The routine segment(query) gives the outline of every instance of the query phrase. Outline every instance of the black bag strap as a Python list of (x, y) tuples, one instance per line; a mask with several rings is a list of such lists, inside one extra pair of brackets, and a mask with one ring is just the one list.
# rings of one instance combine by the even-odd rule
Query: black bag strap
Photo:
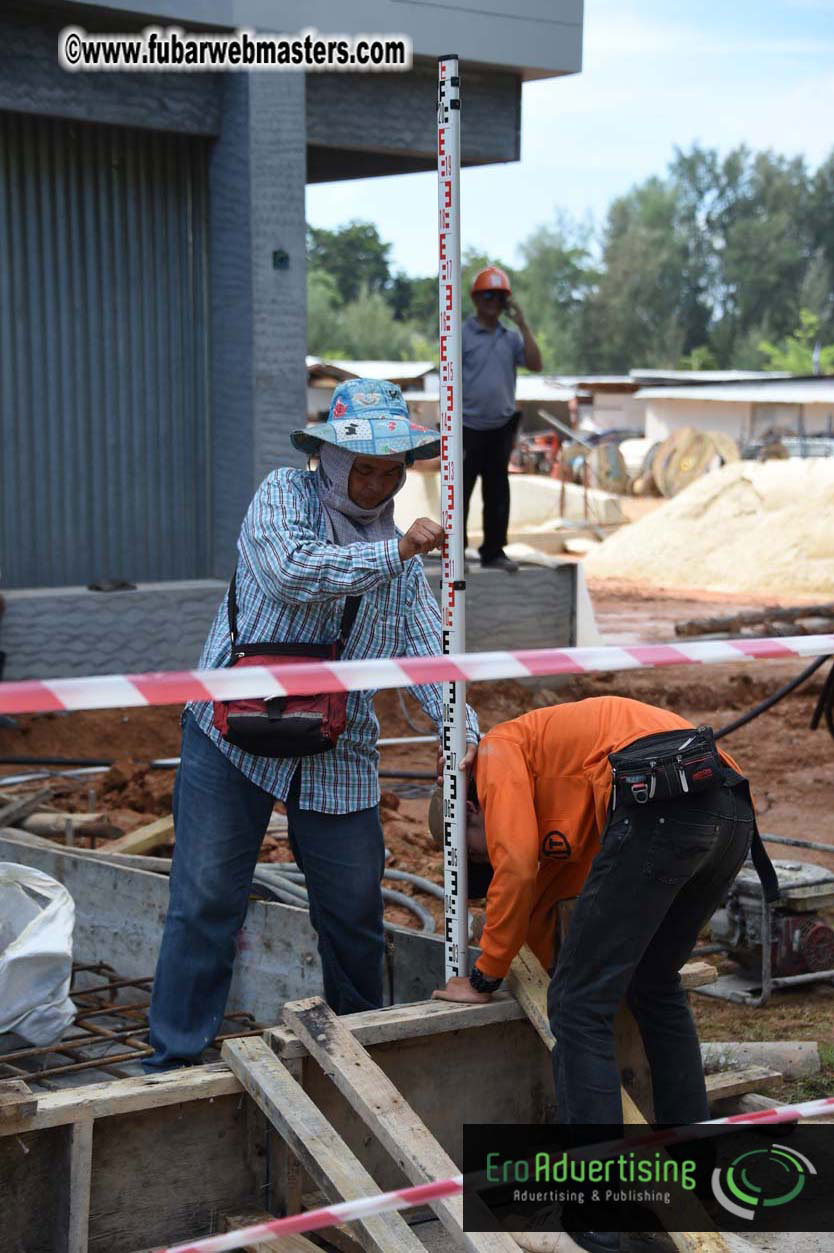
[[(351, 633), (358, 612), (361, 596), (347, 596), (340, 626), (338, 639), (340, 646), (344, 647)], [(227, 613), (229, 634), (233, 650), (237, 642), (237, 604), (236, 587), (237, 565), (229, 584), (227, 600)]]
[(343, 649), (350, 635), (355, 622), (361, 600), (361, 596), (347, 596), (344, 609), (340, 625), (339, 638), (339, 643)]
[(780, 892), (777, 874), (763, 843), (757, 825), (754, 830), (750, 853), (752, 862), (760, 881), (765, 901), (769, 904), (779, 899)]

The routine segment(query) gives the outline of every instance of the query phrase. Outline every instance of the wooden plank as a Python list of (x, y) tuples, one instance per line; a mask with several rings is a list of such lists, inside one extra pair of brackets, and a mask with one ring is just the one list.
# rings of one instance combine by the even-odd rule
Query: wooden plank
[(52, 789), (48, 787), (25, 796), (12, 800), (0, 807), (0, 827), (11, 826), (35, 810), (51, 797)]
[(67, 1253), (87, 1253), (88, 1245), (92, 1167), (93, 1120), (85, 1120), (75, 1124), (70, 1128), (69, 1167), (69, 1205), (67, 1239)]
[[(530, 1005), (533, 1012), (528, 1014), (546, 1046), (552, 1048), (556, 1040), (551, 1031), (547, 1015), (546, 994), (548, 979), (546, 973), (530, 949), (525, 945), (511, 966), (510, 981), (513, 991), (517, 987), (525, 1009)], [(679, 1204), (686, 1204), (689, 1221), (696, 1217), (698, 1229), (690, 1232), (669, 1232), (669, 1237), (681, 1253), (729, 1253), (729, 1248), (723, 1236), (715, 1230), (714, 1224), (697, 1200), (681, 1192), (678, 1196)], [(645, 1124), (646, 1120), (627, 1092), (623, 1088), (622, 1095), (624, 1124)]]
[(0, 1080), (0, 1127), (8, 1127), (34, 1115), (38, 1105), (38, 1098), (31, 1091), (25, 1081), (17, 1079)]
[(210, 1099), (241, 1092), (241, 1084), (224, 1063), (211, 1063), (206, 1065), (149, 1076), (143, 1076), (88, 1085), (48, 1093), (38, 1097), (38, 1108), (34, 1114), (7, 1128), (0, 1121), (0, 1135), (64, 1125), (86, 1120), (101, 1118), (196, 1100)]
[(546, 972), (530, 948), (525, 944), (513, 961), (506, 980), (508, 987), (536, 1030), (548, 1050), (551, 1051), (555, 1045), (555, 1038), (551, 1030), (547, 1010), (547, 991), (550, 980)]
[[(311, 1237), (325, 1246), (331, 1245), (341, 1253), (362, 1253), (362, 1246), (348, 1231), (345, 1226), (318, 1229)], [(303, 1206), (304, 1210), (319, 1208), (327, 1204), (327, 1199), (319, 1190), (305, 1193), (303, 1197)], [(424, 1211), (433, 1220), (435, 1216), (429, 1211), (428, 1207), (424, 1207)], [(412, 1218), (415, 1212), (410, 1210), (408, 1214), (408, 1219)]]
[[(221, 1052), (245, 1089), (287, 1141), (301, 1162), (330, 1200), (339, 1202), (379, 1193), (380, 1189), (346, 1144), (263, 1040), (256, 1036), (225, 1041)], [(398, 1213), (393, 1212), (358, 1220), (355, 1229), (364, 1247), (372, 1253), (425, 1253), (421, 1245)]]
[(707, 1098), (711, 1101), (737, 1096), (763, 1088), (771, 1087), (781, 1082), (783, 1076), (780, 1072), (763, 1067), (755, 1066), (740, 1070), (714, 1073), (706, 1076)]
[(624, 1094), (628, 1096), (636, 1110), (630, 1107), (628, 1124), (638, 1124), (642, 1121), (652, 1122), (655, 1117), (651, 1073), (642, 1038), (636, 1021), (627, 1003), (623, 1001), (619, 1007), (615, 1019), (614, 1028), (615, 1042)]
[(682, 987), (686, 990), (691, 990), (713, 982), (718, 978), (718, 972), (716, 967), (705, 961), (696, 961), (685, 964), (680, 972)]
[[(287, 1215), (299, 1213), (303, 1207), (303, 1199), (305, 1183), (305, 1173), (299, 1160), (285, 1139), (281, 1136), (276, 1147), (274, 1172), (277, 1195), (283, 1199), (284, 1211)], [(300, 1088), (304, 1089), (304, 1060), (300, 1058), (293, 1058), (282, 1062)]]
[[(264, 1250), (274, 1253), (320, 1253), (318, 1246), (305, 1236), (296, 1232), (280, 1236), (261, 1238), (255, 1243), (247, 1243), (240, 1246), (242, 1253), (259, 1253)], [(232, 1232), (261, 1223), (271, 1221), (275, 1216), (265, 1212), (249, 1212), (224, 1215), (223, 1227), (226, 1232)]]
[(109, 843), (106, 850), (111, 853), (141, 853), (149, 851), (164, 843), (170, 843), (174, 833), (174, 820), (170, 814), (141, 827)]
[[(368, 1046), (522, 1019), (524, 1012), (513, 997), (501, 992), (488, 1004), (468, 1005), (432, 1000), (396, 1005), (385, 1009), (359, 1012), (343, 1016), (340, 1020), (363, 1046)], [(285, 1026), (277, 1026), (265, 1033), (265, 1038), (282, 1060), (304, 1057), (308, 1052), (291, 1029)]]
[(127, 834), (109, 843), (106, 850), (111, 853), (128, 853), (139, 854), (150, 851), (162, 844), (172, 842), (174, 834), (174, 821), (172, 815), (166, 815)]
[[(458, 1168), (387, 1076), (322, 1000), (315, 997), (285, 1005), (284, 1017), (318, 1062), (329, 1079), (333, 1082), (413, 1184), (448, 1178), (459, 1173)], [(503, 1233), (469, 1233), (464, 1230), (462, 1197), (456, 1196), (433, 1203), (432, 1208), (453, 1238), (473, 1253), (515, 1253), (514, 1241)]]

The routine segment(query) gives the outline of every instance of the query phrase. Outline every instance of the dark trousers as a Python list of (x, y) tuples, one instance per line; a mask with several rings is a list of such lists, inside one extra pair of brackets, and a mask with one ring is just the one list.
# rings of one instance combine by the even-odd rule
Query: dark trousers
[[(274, 797), (246, 778), (198, 727), (191, 715), (186, 715), (173, 803), (176, 835), (168, 911), (153, 987), (150, 1015), (150, 1041), (155, 1051), (144, 1065), (149, 1072), (199, 1062), (203, 1050), (214, 1039), (222, 1022), (233, 971), (237, 935), (244, 922), (257, 856), (274, 806)], [(300, 775), (297, 770), (286, 805), (291, 848), (307, 879), (311, 920), (317, 932), (326, 1001), (339, 1014), (382, 1007), (384, 943), (381, 880), (384, 864), (384, 842), (377, 807), (342, 815), (303, 810), (298, 806)]]
[(515, 414), (501, 427), (491, 430), (479, 430), (463, 425), (463, 440), (464, 516), (468, 520), (469, 504), (476, 480), (480, 475), (483, 506), (483, 542), (479, 551), (483, 563), (502, 555), (506, 543), (510, 512), (510, 492), (508, 466), (520, 418)]
[(754, 829), (754, 817), (745, 786), (720, 786), (694, 796), (639, 806), (620, 806), (612, 815), (576, 906), (548, 993), (549, 1019), (557, 1041), (554, 1057), (558, 1120), (562, 1123), (622, 1124), (620, 1078), (615, 1049), (613, 1020), (624, 995), (637, 1021), (651, 1070), (656, 1122), (692, 1123), (709, 1117), (698, 1037), (678, 972), (689, 956), (702, 926), (719, 905), (748, 852)]

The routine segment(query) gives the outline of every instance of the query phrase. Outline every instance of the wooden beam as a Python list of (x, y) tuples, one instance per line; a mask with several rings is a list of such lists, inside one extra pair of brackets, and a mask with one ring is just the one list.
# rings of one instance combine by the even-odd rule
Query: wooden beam
[(31, 1091), (25, 1081), (18, 1079), (0, 1080), (0, 1128), (10, 1128), (12, 1124), (18, 1124), (22, 1119), (31, 1117), (37, 1111), (38, 1099)]
[(715, 1073), (705, 1076), (707, 1095), (710, 1102), (742, 1095), (779, 1084), (783, 1077), (780, 1072), (763, 1067), (755, 1066), (740, 1070)]
[[(364, 1047), (516, 1020), (526, 1016), (514, 998), (502, 992), (487, 1004), (469, 1005), (433, 1000), (397, 1005), (380, 1010), (365, 1011), (343, 1016), (340, 1020)], [(265, 1033), (265, 1037), (277, 1054), (285, 1061), (306, 1056), (308, 1051), (291, 1029), (285, 1026), (277, 1026)]]
[(544, 968), (528, 946), (524, 945), (512, 963), (506, 981), (508, 987), (536, 1030), (549, 1052), (554, 1048), (556, 1041), (550, 1027), (547, 1009), (547, 991), (550, 980)]
[[(509, 981), (513, 991), (517, 988), (530, 1018), (549, 1050), (555, 1045), (555, 1038), (551, 1032), (547, 1013), (546, 996), (548, 976), (529, 947), (525, 946), (512, 964)], [(697, 1219), (692, 1232), (669, 1232), (669, 1237), (681, 1253), (729, 1253), (729, 1247), (723, 1236), (716, 1231), (713, 1223), (696, 1198), (687, 1196), (681, 1192), (677, 1197), (679, 1204), (686, 1204), (688, 1220)], [(623, 1088), (622, 1097), (624, 1123), (638, 1125), (647, 1123), (637, 1105)], [(533, 1011), (527, 1010), (528, 1004)]]
[(241, 1092), (241, 1084), (224, 1063), (210, 1063), (192, 1068), (76, 1087), (48, 1093), (38, 1097), (38, 1106), (35, 1113), (6, 1128), (0, 1120), (0, 1135), (41, 1129), (203, 1099), (209, 1099)]
[(113, 853), (141, 853), (149, 851), (164, 843), (170, 843), (174, 835), (174, 820), (170, 814), (141, 827), (109, 843), (106, 851)]
[(52, 791), (51, 786), (33, 793), (11, 800), (0, 808), (0, 828), (7, 826), (13, 826), (16, 822), (25, 817), (40, 806), (51, 797)]
[(69, 1154), (69, 1205), (66, 1253), (87, 1253), (88, 1243), (92, 1165), (93, 1121), (89, 1119), (74, 1124), (69, 1130), (70, 1139)]
[[(248, 1093), (286, 1140), (305, 1168), (330, 1200), (339, 1202), (379, 1193), (380, 1189), (347, 1145), (265, 1042), (257, 1036), (224, 1041), (222, 1054)], [(399, 1213), (393, 1212), (359, 1220), (356, 1224), (358, 1238), (369, 1253), (425, 1253), (422, 1247)]]
[(716, 967), (705, 961), (695, 961), (686, 964), (680, 971), (681, 985), (686, 990), (691, 990), (713, 982), (718, 978), (718, 971)]
[[(283, 1198), (285, 1213), (289, 1215), (299, 1213), (304, 1207), (303, 1198), (305, 1182), (305, 1172), (299, 1160), (284, 1137), (279, 1137), (274, 1159), (273, 1172), (278, 1197)], [(287, 1060), (282, 1059), (282, 1063), (300, 1088), (304, 1089), (304, 1067), (305, 1063), (303, 1058), (294, 1058)]]
[[(346, 1027), (319, 997), (284, 1005), (284, 1018), (307, 1047), (327, 1076), (333, 1082), (411, 1182), (416, 1185), (460, 1174), (459, 1169), (383, 1071), (371, 1058)], [(515, 1253), (514, 1241), (503, 1233), (471, 1233), (464, 1230), (462, 1197), (456, 1196), (431, 1203), (433, 1210), (454, 1239), (472, 1253)]]
[[(274, 1253), (320, 1253), (320, 1248), (304, 1235), (295, 1233), (280, 1236), (261, 1238), (255, 1243), (244, 1244), (240, 1246), (241, 1253), (260, 1253), (265, 1250)], [(251, 1226), (273, 1220), (275, 1216), (265, 1212), (250, 1212), (238, 1214), (228, 1214), (224, 1216), (223, 1224), (225, 1232), (233, 1232)]]

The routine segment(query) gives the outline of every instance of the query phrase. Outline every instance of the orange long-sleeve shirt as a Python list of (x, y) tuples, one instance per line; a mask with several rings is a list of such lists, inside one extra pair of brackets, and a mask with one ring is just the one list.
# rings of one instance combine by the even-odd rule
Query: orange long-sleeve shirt
[[(503, 978), (524, 942), (528, 943), (546, 968), (552, 964), (556, 902), (579, 894), (598, 850), (607, 819), (611, 790), (610, 755), (645, 735), (689, 727), (693, 724), (675, 714), (628, 698), (605, 696), (539, 709), (494, 727), (480, 742), (476, 764), (477, 791), (485, 817), (487, 848), (494, 871), (486, 902), (486, 920), (477, 967), (489, 978)], [(727, 764), (739, 769), (729, 754), (721, 753)]]

